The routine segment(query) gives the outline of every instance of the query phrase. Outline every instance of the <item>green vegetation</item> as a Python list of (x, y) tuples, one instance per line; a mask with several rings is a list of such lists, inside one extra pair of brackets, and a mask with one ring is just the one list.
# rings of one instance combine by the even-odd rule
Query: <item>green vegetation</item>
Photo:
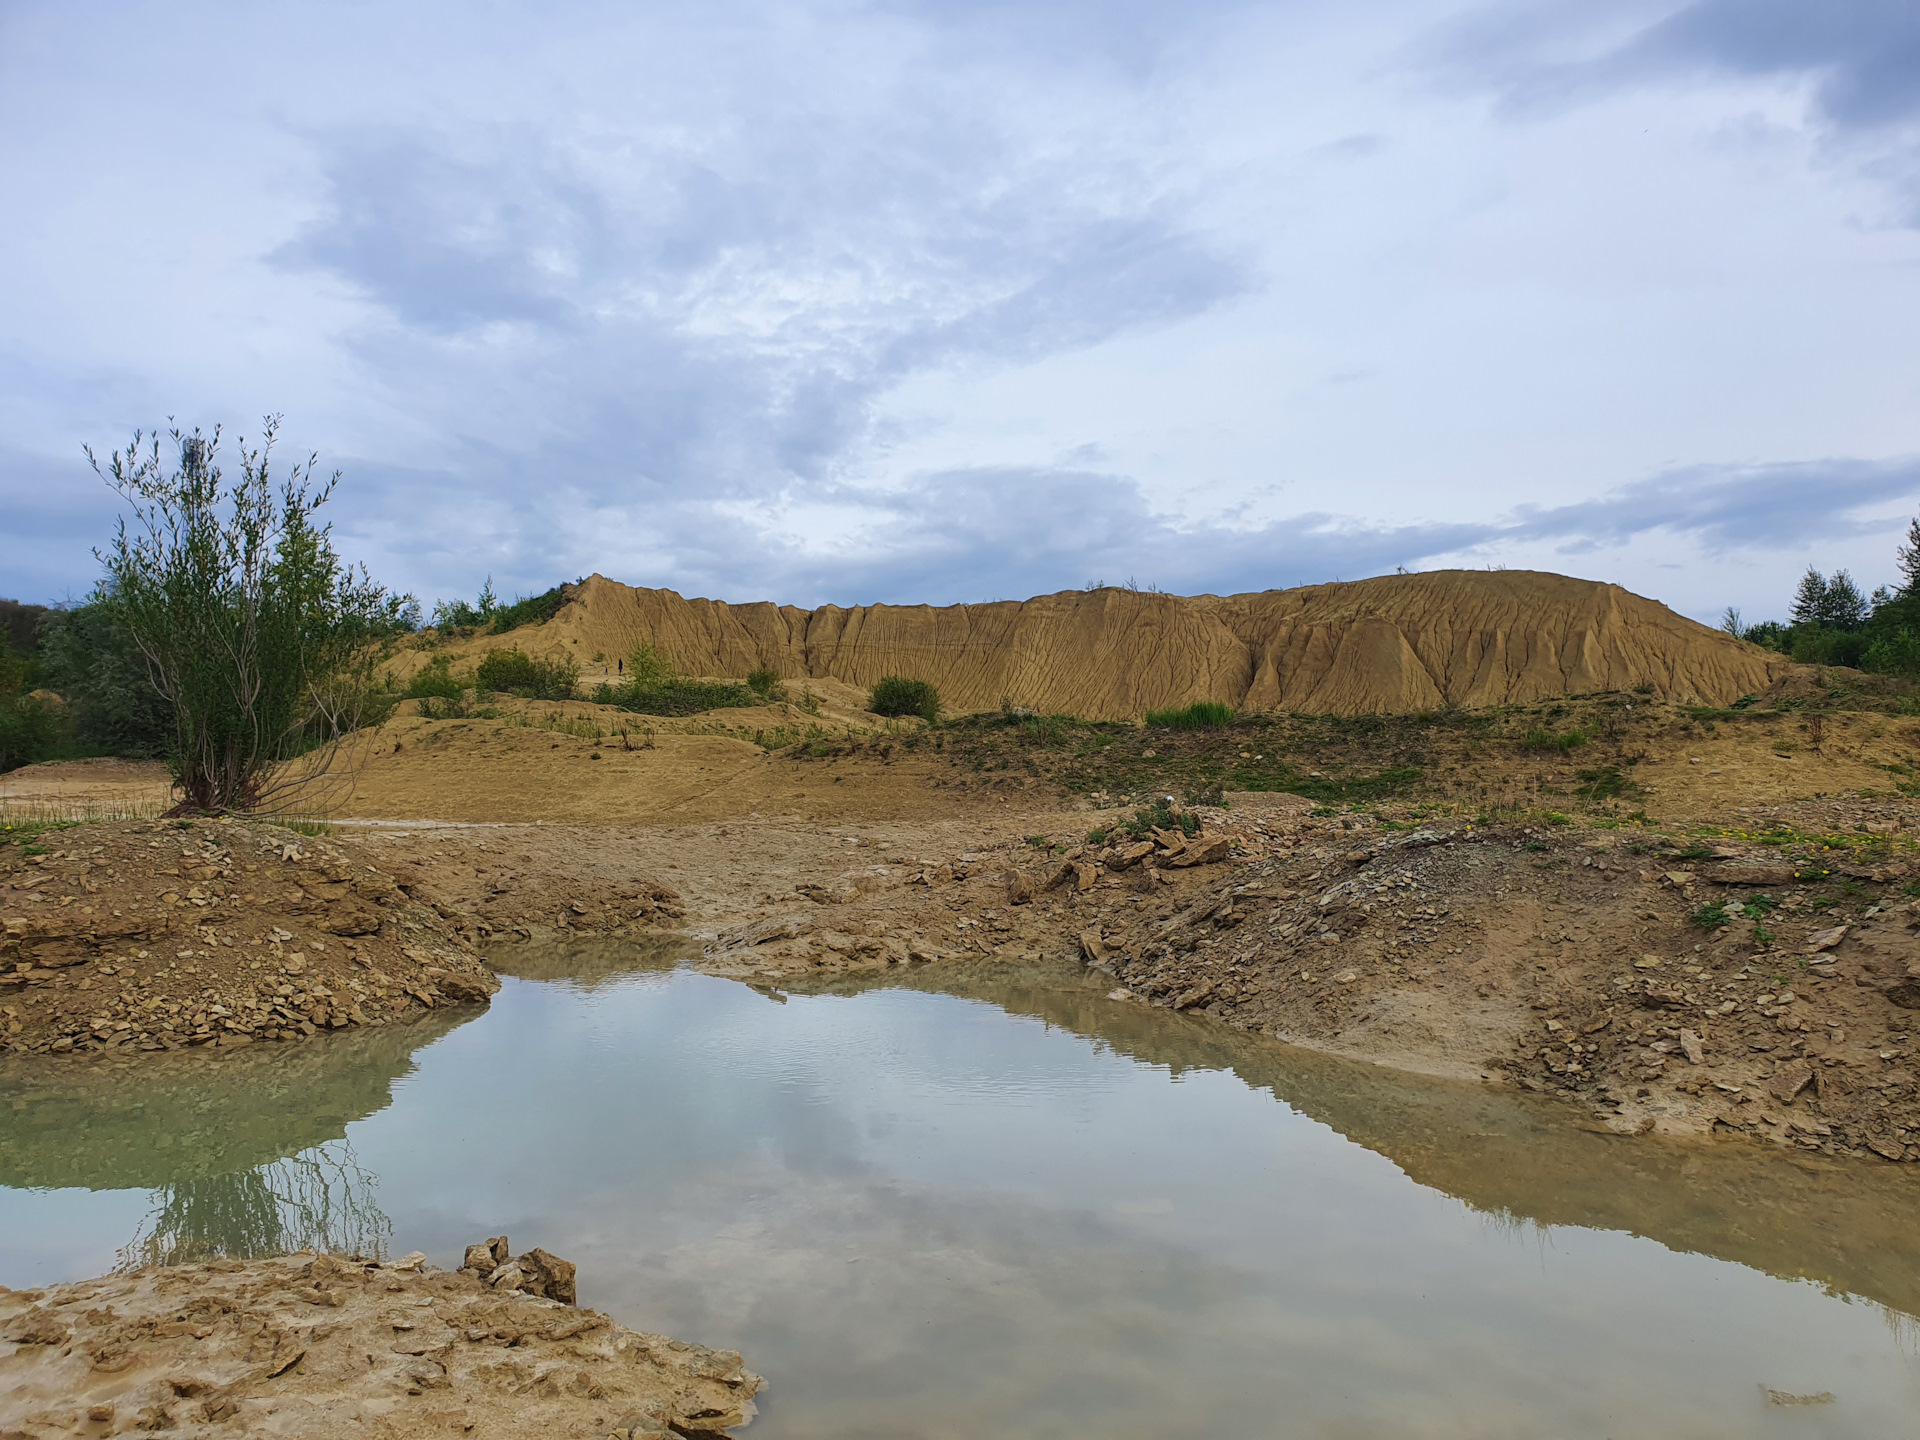
[(746, 680), (747, 688), (762, 700), (770, 702), (786, 699), (786, 691), (776, 670), (761, 668), (750, 672)]
[(887, 717), (919, 716), (931, 724), (939, 719), (940, 701), (936, 688), (929, 682), (897, 676), (886, 676), (871, 688), (868, 709), (873, 713)]
[(1143, 720), (1147, 727), (1180, 730), (1219, 729), (1232, 723), (1235, 718), (1235, 710), (1224, 704), (1209, 702), (1197, 702), (1183, 708), (1147, 712)]
[(1624, 777), (1616, 766), (1579, 770), (1576, 775), (1581, 783), (1574, 793), (1584, 802), (1597, 805), (1611, 800), (1639, 794), (1641, 787)]
[[(161, 436), (138, 433), (103, 465), (89, 450), (88, 459), (131, 509), (103, 556), (106, 571), (93, 600), (134, 639), (152, 686), (172, 709), (167, 758), (188, 810), (212, 812), (282, 808), (300, 788), (327, 774), (335, 746), (362, 721), (373, 698), (371, 642), (405, 629), (414, 606), (342, 563), (316, 513), (330, 498), (340, 476), (317, 482), (310, 459), (277, 482), (268, 473), (279, 418), (268, 416), (259, 448), (239, 447), (241, 477), (227, 490), (216, 458), (220, 437), (170, 430), (165, 453)], [(281, 768), (296, 756), (314, 757), (300, 767)]]
[(712, 709), (749, 706), (760, 702), (758, 697), (743, 685), (676, 679), (670, 679), (659, 683), (649, 684), (630, 680), (620, 685), (602, 684), (594, 689), (594, 702), (637, 713), (664, 716), (688, 716)]
[(66, 730), (60, 707), (28, 693), (33, 667), (25, 656), (15, 653), (6, 634), (0, 634), (0, 773), (53, 756)]
[(170, 710), (147, 678), (145, 666), (130, 634), (97, 603), (56, 609), (0, 601), (0, 739), (0, 772), (43, 761), (107, 754), (149, 759), (163, 755), (172, 726)]
[(1575, 728), (1560, 734), (1544, 728), (1533, 728), (1526, 733), (1521, 742), (1523, 748), (1538, 751), (1556, 750), (1565, 753), (1588, 744), (1594, 738), (1585, 731)]
[(545, 700), (565, 700), (574, 698), (579, 683), (579, 665), (570, 658), (543, 661), (516, 650), (490, 650), (475, 671), (475, 686), (482, 690), (509, 693), (521, 698)]
[(749, 706), (760, 702), (762, 697), (746, 686), (732, 683), (689, 680), (679, 676), (672, 662), (649, 643), (642, 643), (626, 659), (623, 679), (616, 683), (604, 683), (596, 687), (592, 697), (595, 702), (636, 713), (664, 716), (688, 716), (712, 709)]
[(92, 603), (51, 610), (41, 617), (38, 632), (39, 683), (63, 698), (72, 727), (70, 742), (73, 753), (156, 758), (165, 756), (173, 730), (172, 709), (154, 686), (133, 634), (106, 605)]
[(1896, 584), (1879, 586), (1865, 595), (1848, 571), (1840, 568), (1828, 575), (1811, 566), (1802, 578), (1791, 603), (1788, 620), (1743, 626), (1739, 613), (1729, 607), (1721, 626), (1729, 633), (1807, 664), (1849, 667), (1871, 673), (1920, 678), (1920, 520), (1911, 521), (1905, 540), (1895, 551)]
[(545, 624), (571, 598), (572, 586), (559, 585), (537, 595), (521, 597), (510, 603), (503, 603), (495, 596), (489, 575), (475, 603), (462, 600), (437, 601), (433, 611), (432, 624), (439, 630), (478, 630), (502, 633), (529, 624)]
[(1165, 797), (1160, 797), (1144, 808), (1137, 810), (1133, 817), (1115, 827), (1116, 832), (1123, 831), (1134, 839), (1144, 839), (1155, 829), (1166, 831), (1177, 830), (1190, 837), (1198, 833), (1200, 826), (1198, 818), (1184, 811), (1175, 811)]

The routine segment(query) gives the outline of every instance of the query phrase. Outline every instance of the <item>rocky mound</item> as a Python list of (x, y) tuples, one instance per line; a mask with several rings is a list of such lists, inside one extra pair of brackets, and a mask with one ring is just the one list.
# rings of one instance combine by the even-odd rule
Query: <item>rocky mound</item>
[[(540, 656), (620, 657), (649, 642), (689, 674), (738, 677), (768, 667), (790, 680), (831, 679), (862, 688), (891, 673), (931, 680), (954, 712), (991, 710), (1004, 700), (1045, 712), (1115, 720), (1200, 701), (1222, 702), (1242, 710), (1353, 714), (1407, 712), (1450, 705), (1485, 706), (1645, 686), (1662, 699), (1722, 705), (1766, 688), (1788, 664), (1616, 586), (1537, 572), (1441, 571), (1242, 595), (1183, 597), (1111, 588), (976, 605), (795, 608), (768, 603), (733, 605), (590, 577), (548, 624), (458, 642), (464, 652), (513, 645)], [(401, 666), (425, 664), (424, 652), (409, 652)]]
[(389, 1265), (312, 1254), (150, 1269), (41, 1290), (0, 1293), (0, 1333), (12, 1354), (0, 1359), (0, 1433), (21, 1438), (168, 1430), (181, 1435), (266, 1434), (288, 1437), (459, 1435), (485, 1440), (534, 1435), (644, 1437), (717, 1435), (752, 1418), (760, 1378), (742, 1367), (741, 1356), (629, 1330), (599, 1312), (572, 1308), (572, 1266), (537, 1250), (506, 1264), (449, 1274), (427, 1267), (418, 1253)]
[(52, 1054), (235, 1045), (303, 1039), (327, 1030), (384, 1025), (413, 1011), (454, 1003), (485, 1003), (500, 983), (457, 932), (410, 892), (418, 879), (380, 869), (352, 840), (311, 839), (280, 827), (237, 820), (86, 824), (42, 834), (40, 843), (0, 844), (0, 1050)]

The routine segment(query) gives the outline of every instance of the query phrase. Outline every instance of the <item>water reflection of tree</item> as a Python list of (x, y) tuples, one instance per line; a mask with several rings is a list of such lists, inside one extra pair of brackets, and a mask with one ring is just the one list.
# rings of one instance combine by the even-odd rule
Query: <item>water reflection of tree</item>
[(156, 1204), (130, 1242), (118, 1254), (118, 1269), (196, 1262), (211, 1257), (248, 1258), (307, 1249), (377, 1257), (383, 1255), (393, 1226), (372, 1198), (379, 1178), (359, 1165), (348, 1142), (341, 1139), (247, 1171), (179, 1180), (152, 1192)]

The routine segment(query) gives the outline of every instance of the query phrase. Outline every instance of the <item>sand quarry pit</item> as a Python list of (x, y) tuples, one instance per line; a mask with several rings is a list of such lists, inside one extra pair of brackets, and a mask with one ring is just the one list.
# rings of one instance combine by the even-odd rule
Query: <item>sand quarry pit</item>
[[(1071, 958), (1111, 975), (1116, 994), (1343, 1055), (1561, 1095), (1617, 1131), (1735, 1136), (1883, 1162), (1920, 1158), (1920, 1123), (1907, 1056), (1920, 973), (1913, 803), (1894, 788), (1920, 754), (1920, 719), (1868, 711), (1828, 716), (1816, 731), (1793, 709), (1706, 712), (1622, 695), (1500, 712), (1387, 720), (1253, 719), (1216, 734), (1110, 726), (1057, 733), (1008, 717), (933, 729), (858, 712), (856, 692), (826, 682), (811, 713), (785, 703), (678, 719), (635, 717), (597, 705), (499, 700), (494, 715), (435, 720), (404, 712), (367, 736), (353, 790), (323, 840), (123, 822), (48, 833), (54, 853), (8, 859), (9, 945), (40, 947), (32, 964), (16, 960), (7, 1022), (16, 1049), (220, 1042), (221, 1030), (295, 1039), (403, 1004), (451, 1003), (483, 956), (526, 942), (677, 935), (699, 945), (703, 969), (758, 984), (805, 985), (894, 968)], [(233, 939), (272, 960), (263, 983), (216, 1016), (203, 973), (224, 940), (130, 964), (158, 933), (205, 935), (223, 904), (249, 913)], [(85, 766), (15, 777), (42, 805), (88, 794)], [(367, 932), (308, 944), (302, 958), (342, 974), (285, 974), (299, 925)], [(1383, 776), (1404, 776), (1385, 799), (1339, 800), (1328, 790), (1365, 789)], [(284, 889), (243, 891), (235, 857)], [(1291, 776), (1311, 793), (1225, 788)], [(1195, 835), (1163, 811), (1157, 831), (1135, 817), (1159, 796)], [(381, 894), (407, 911), (382, 927)]]
[[(171, 797), (160, 766), (98, 761), (34, 767), (4, 777), (0, 823), (26, 824), (0, 850), (0, 1041), (24, 1065), (124, 1065), (328, 1045), (456, 1015), (556, 953), (658, 953), (777, 998), (898, 983), (956, 989), (979, 977), (1065, 964), (1113, 1005), (1174, 1013), (1245, 1043), (1280, 1042), (1390, 1070), (1558, 1101), (1566, 1117), (1623, 1145), (1742, 1146), (1755, 1157), (1826, 1156), (1837, 1167), (1920, 1163), (1913, 1029), (1920, 1005), (1920, 723), (1858, 681), (1726, 655), (1709, 704), (1645, 683), (1573, 699), (1502, 680), (1525, 703), (1399, 709), (1363, 685), (1345, 713), (1264, 711), (1217, 730), (1177, 731), (1013, 706), (934, 726), (865, 712), (861, 646), (897, 620), (839, 616), (840, 649), (770, 702), (668, 719), (587, 703), (480, 697), (436, 718), (411, 700), (359, 739), (349, 771), (296, 820), (159, 820)], [(152, 1311), (155, 1365), (172, 1300), (301, 1286), (290, 1265), (344, 1264), (361, 1290), (471, 1307), (477, 1281), (311, 1257), (113, 1278), (115, 1314)], [(220, 1386), (112, 1400), (108, 1423), (44, 1403), (20, 1434), (110, 1433), (144, 1413), (212, 1427), (206, 1404), (263, 1407), (236, 1354)], [(613, 1391), (559, 1387), (547, 1399), (566, 1434), (614, 1433)], [(374, 1414), (401, 1370), (325, 1392), (318, 1363), (303, 1415)], [(82, 1288), (9, 1299), (16, 1329), (95, 1295)], [(317, 1357), (326, 1327), (261, 1314), (241, 1325), (254, 1349), (276, 1324)], [(1335, 637), (1323, 677), (1387, 674)], [(54, 1351), (23, 1331), (8, 1370), (53, 1365)], [(518, 1422), (519, 1410), (446, 1409), (450, 1426)], [(642, 602), (589, 590), (595, 624)], [(820, 614), (780, 622), (820, 646)], [(594, 640), (574, 625), (514, 642)], [(745, 1419), (751, 1405), (706, 1414), (714, 1429)], [(409, 1399), (447, 1400), (416, 1376)]]

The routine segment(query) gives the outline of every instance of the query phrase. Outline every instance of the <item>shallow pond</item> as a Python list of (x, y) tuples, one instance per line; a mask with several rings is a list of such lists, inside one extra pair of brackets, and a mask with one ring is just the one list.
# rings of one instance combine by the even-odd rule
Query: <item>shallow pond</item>
[(671, 968), (671, 954), (523, 955), (490, 1012), (218, 1058), (0, 1068), (0, 1282), (16, 1286), (93, 1274), (123, 1263), (323, 1244), (340, 1250), (418, 1249), (451, 1266), (466, 1242), (501, 1232), (579, 1263), (582, 1299), (635, 1326), (738, 1350), (770, 1381), (749, 1437), (1590, 1436), (1879, 1436), (1914, 1433), (1920, 1402), (1920, 1215), (1904, 1168), (1798, 1162), (1736, 1144), (1684, 1147), (1582, 1132), (1562, 1111), (1494, 1090), (1421, 1081), (1294, 1051), (1202, 1021), (1107, 1000), (1074, 973), (980, 973), (846, 993), (776, 994)]

